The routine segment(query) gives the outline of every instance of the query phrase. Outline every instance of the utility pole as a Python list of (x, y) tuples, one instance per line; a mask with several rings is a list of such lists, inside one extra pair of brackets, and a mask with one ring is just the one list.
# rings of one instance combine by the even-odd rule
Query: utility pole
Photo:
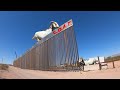
[(16, 59), (17, 58), (17, 54), (15, 50)]
[(3, 57), (2, 59), (2, 65), (3, 63)]

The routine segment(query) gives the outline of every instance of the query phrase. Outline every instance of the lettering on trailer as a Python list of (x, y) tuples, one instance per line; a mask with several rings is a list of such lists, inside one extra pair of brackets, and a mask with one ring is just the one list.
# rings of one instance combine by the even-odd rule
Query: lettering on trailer
[(72, 19), (70, 20), (64, 24), (62, 25), (57, 29), (53, 31), (53, 34), (57, 34), (66, 29), (72, 26), (73, 24)]
[(34, 47), (44, 42), (57, 34), (63, 31), (72, 26), (73, 26), (73, 24), (72, 19), (62, 25), (57, 29), (56, 29), (51, 33), (45, 37), (41, 39), (42, 40), (38, 42)]

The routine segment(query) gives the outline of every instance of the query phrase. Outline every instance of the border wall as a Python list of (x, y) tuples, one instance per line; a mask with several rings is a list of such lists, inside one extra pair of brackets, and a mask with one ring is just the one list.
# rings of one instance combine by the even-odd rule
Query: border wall
[(77, 44), (72, 20), (69, 20), (69, 21), (60, 26), (59, 28), (55, 30), (40, 41), (38, 42), (29, 50), (23, 55), (15, 60), (13, 63), (14, 66), (17, 67), (24, 69), (41, 70), (53, 70), (58, 67), (65, 64), (65, 63), (70, 64), (75, 64), (76, 61), (79, 60), (79, 57)]

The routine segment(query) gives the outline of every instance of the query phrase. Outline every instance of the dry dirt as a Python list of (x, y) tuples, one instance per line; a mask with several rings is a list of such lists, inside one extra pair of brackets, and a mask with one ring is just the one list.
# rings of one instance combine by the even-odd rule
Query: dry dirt
[[(7, 79), (120, 79), (120, 61), (116, 61), (115, 64), (115, 68), (112, 67), (112, 63), (108, 63), (108, 69), (106, 69), (98, 70), (98, 65), (90, 66), (86, 66), (85, 68), (85, 72), (72, 72), (74, 71), (68, 72), (60, 72), (46, 71), (32, 70), (22, 69), (11, 66), (9, 66), (9, 70), (7, 71), (1, 70), (0, 73), (0, 78)], [(90, 70), (92, 71), (89, 71)]]

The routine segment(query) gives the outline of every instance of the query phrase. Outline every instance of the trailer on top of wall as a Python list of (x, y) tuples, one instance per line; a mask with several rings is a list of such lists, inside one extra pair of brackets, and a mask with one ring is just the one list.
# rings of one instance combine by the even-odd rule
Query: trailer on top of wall
[(75, 65), (76, 61), (79, 60), (79, 57), (77, 44), (72, 20), (69, 20), (69, 21), (60, 26), (59, 28), (55, 30), (40, 41), (38, 42), (29, 50), (23, 55), (15, 60), (13, 63), (14, 66), (17, 67), (24, 69), (41, 70), (54, 70), (61, 66), (66, 64), (71, 65)]

